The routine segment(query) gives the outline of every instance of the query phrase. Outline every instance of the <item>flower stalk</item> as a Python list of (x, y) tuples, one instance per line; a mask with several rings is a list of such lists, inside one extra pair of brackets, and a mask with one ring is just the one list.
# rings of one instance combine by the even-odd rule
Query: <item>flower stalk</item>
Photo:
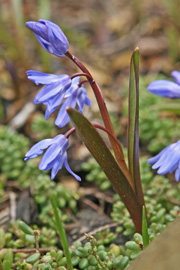
[[(92, 88), (96, 98), (100, 111), (104, 124), (107, 130), (115, 137), (116, 137), (115, 133), (106, 105), (104, 98), (101, 91), (99, 87), (93, 78), (90, 72), (89, 71), (79, 59), (78, 59), (68, 51), (65, 54), (68, 58), (74, 62), (84, 73), (88, 74), (87, 78)], [(122, 170), (127, 178), (131, 186), (134, 188), (132, 182), (131, 176), (128, 169), (124, 159), (124, 156), (122, 148), (120, 144), (119, 144), (117, 148), (117, 145), (113, 138), (109, 135), (109, 139), (116, 158), (119, 165)]]

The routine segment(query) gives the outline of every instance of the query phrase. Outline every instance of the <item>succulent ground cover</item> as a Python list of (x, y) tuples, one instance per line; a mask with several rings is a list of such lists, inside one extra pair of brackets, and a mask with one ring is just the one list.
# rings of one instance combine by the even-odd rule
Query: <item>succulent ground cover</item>
[[(149, 223), (148, 231), (150, 243), (172, 222), (180, 215), (180, 184), (176, 183), (173, 175), (160, 176), (155, 174), (146, 160), (158, 153), (168, 145), (179, 140), (179, 115), (178, 100), (172, 107), (169, 100), (165, 100), (148, 92), (147, 87), (151, 81), (159, 79), (169, 79), (170, 70), (179, 69), (178, 31), (179, 27), (176, 0), (169, 4), (165, 0), (160, 3), (146, 1), (141, 5), (139, 1), (121, 2), (114, 0), (110, 2), (85, 1), (81, 3), (57, 1), (38, 1), (39, 9), (35, 1), (14, 5), (2, 0), (0, 36), (0, 48), (3, 56), (0, 60), (0, 70), (2, 77), (0, 84), (1, 89), (0, 118), (2, 123), (0, 127), (0, 269), (6, 270), (13, 269), (54, 269), (63, 270), (67, 269), (67, 259), (64, 253), (55, 225), (51, 200), (52, 192), (57, 198), (57, 204), (68, 239), (72, 261), (73, 269), (98, 270), (98, 269), (123, 270), (142, 253), (144, 248), (142, 235), (136, 233), (134, 224), (122, 201), (114, 191), (109, 181), (99, 166), (76, 136), (71, 139), (71, 146), (69, 150), (69, 161), (71, 169), (80, 176), (82, 181), (78, 182), (63, 169), (52, 182), (49, 172), (38, 170), (39, 158), (24, 163), (24, 156), (31, 146), (40, 140), (57, 136), (58, 130), (54, 123), (57, 115), (52, 115), (48, 121), (44, 118), (45, 110), (43, 106), (34, 107), (33, 102), (36, 92), (32, 85), (27, 80), (25, 71), (30, 68), (46, 72), (59, 74), (77, 72), (76, 68), (72, 68), (64, 59), (61, 63), (36, 46), (36, 42), (25, 29), (24, 20), (37, 20), (40, 16), (44, 19), (52, 19), (60, 25), (71, 43), (72, 49), (86, 62), (102, 89), (105, 96), (117, 137), (122, 142), (125, 154), (127, 145), (126, 139), (127, 119), (128, 70), (131, 53), (136, 46), (140, 47), (140, 164), (142, 182)], [(88, 95), (92, 103), (91, 112), (86, 108), (85, 112), (94, 123), (98, 120), (99, 114), (89, 88)], [(106, 136), (102, 133), (103, 139), (107, 141)], [(61, 13), (61, 21), (58, 20)]]
[[(1, 243), (1, 250), (0, 255), (2, 263), (5, 268), (7, 258), (12, 257), (10, 269), (30, 269), (34, 266), (38, 269), (66, 269), (66, 259), (63, 254), (62, 248), (58, 238), (53, 219), (50, 197), (54, 191), (58, 199), (57, 203), (66, 229), (71, 249), (71, 255), (74, 269), (100, 269), (100, 264), (103, 269), (125, 269), (127, 265), (139, 255), (143, 249), (143, 240), (140, 234), (135, 233), (135, 228), (128, 212), (118, 196), (114, 192), (109, 181), (100, 168), (96, 161), (91, 158), (82, 163), (80, 171), (85, 179), (81, 185), (77, 185), (74, 179), (62, 175), (63, 182), (51, 181), (48, 173), (40, 171), (37, 167), (38, 160), (26, 163), (22, 160), (30, 144), (30, 140), (19, 132), (13, 131), (7, 126), (1, 126), (0, 131), (1, 191), (1, 207), (9, 209), (10, 220), (13, 210), (17, 221), (10, 221), (9, 226), (5, 222), (0, 231)], [(180, 185), (164, 176), (154, 175), (146, 159), (151, 155), (145, 147), (144, 140), (140, 141), (142, 148), (142, 153), (140, 158), (142, 181), (149, 221), (149, 237), (151, 241), (164, 230), (166, 226), (180, 215), (179, 197), (180, 193)], [(33, 233), (25, 230), (20, 220), (24, 220), (30, 227), (38, 231), (38, 237), (39, 253), (35, 252), (37, 244)], [(43, 121), (38, 115), (32, 121), (32, 127), (40, 134)], [(145, 86), (142, 92), (142, 100), (147, 101), (150, 106), (158, 104), (158, 100), (151, 102), (143, 97), (147, 95)], [(155, 130), (151, 129), (152, 134), (161, 130), (162, 136), (168, 131), (160, 125)], [(17, 205), (13, 208), (12, 193), (17, 197)], [(147, 117), (143, 123), (144, 119), (140, 120), (140, 129), (148, 121)], [(161, 116), (158, 110), (153, 113), (157, 119)], [(179, 127), (174, 126), (174, 135)], [(126, 105), (126, 99), (124, 99), (124, 112)], [(22, 200), (23, 192), (26, 197)], [(145, 109), (147, 104), (142, 103)], [(50, 127), (49, 132), (53, 132)], [(143, 116), (143, 107), (141, 113)], [(85, 231), (87, 235), (83, 236)]]

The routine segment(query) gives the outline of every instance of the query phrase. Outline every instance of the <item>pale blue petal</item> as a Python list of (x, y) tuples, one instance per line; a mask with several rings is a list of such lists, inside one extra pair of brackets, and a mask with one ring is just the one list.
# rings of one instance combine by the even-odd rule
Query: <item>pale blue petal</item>
[(45, 119), (47, 120), (49, 118), (50, 114), (54, 112), (60, 105), (62, 102), (64, 98), (65, 93), (60, 94), (62, 93), (58, 94), (54, 97), (50, 99), (49, 99), (47, 103), (43, 103), (48, 106), (47, 107), (45, 114)]
[(74, 84), (72, 84), (70, 88), (69, 86), (69, 88), (66, 92), (64, 98), (67, 98), (71, 96), (74, 91), (78, 90), (79, 86), (78, 88), (78, 85)]
[(47, 27), (44, 24), (32, 21), (28, 21), (27, 23), (26, 21), (26, 25), (31, 31), (32, 29), (33, 33), (41, 37), (46, 40), (48, 39), (47, 31)]
[(62, 135), (57, 135), (53, 140), (53, 144), (48, 148), (46, 152), (42, 158), (40, 163), (39, 165), (39, 169), (42, 170), (48, 170), (52, 168), (53, 164), (57, 158), (58, 156), (62, 157), (64, 150), (65, 152), (68, 146), (68, 142), (69, 143), (67, 138), (66, 137)]
[(69, 76), (67, 75), (58, 75), (45, 73), (33, 70), (29, 70), (26, 72), (29, 80), (33, 81), (36, 85), (43, 84), (50, 84), (59, 80), (67, 78), (68, 80)]
[(169, 98), (180, 98), (180, 85), (179, 85), (176, 83), (170, 81), (162, 80), (158, 80), (160, 81), (155, 81), (149, 84), (148, 89), (151, 93), (164, 97)]
[(60, 52), (62, 51), (58, 51), (51, 45), (53, 44), (51, 44), (47, 41), (41, 37), (37, 35), (34, 33), (34, 34), (41, 45), (45, 50), (55, 55), (60, 57), (64, 57), (65, 56), (64, 53)]
[(148, 160), (149, 163), (151, 164), (155, 163), (154, 164), (151, 169), (155, 169), (159, 168), (157, 172), (159, 174), (163, 175), (167, 173), (172, 173), (176, 170), (175, 176), (177, 181), (178, 178), (179, 180), (180, 164), (179, 166), (180, 160), (180, 140), (177, 142), (172, 144), (167, 147), (156, 156)]
[(61, 147), (61, 145), (59, 145), (59, 148), (57, 143), (53, 143), (46, 151), (42, 158), (40, 163), (39, 165), (39, 169), (42, 170), (48, 170), (52, 168), (52, 164), (56, 161), (55, 160), (59, 154)]
[(76, 106), (76, 99), (77, 91), (75, 91), (70, 97), (65, 100), (59, 111), (58, 115), (56, 119), (55, 124), (56, 125), (60, 128), (64, 127), (70, 120), (68, 113), (66, 112), (66, 108), (68, 107), (75, 108)]
[(52, 25), (47, 23), (46, 24), (48, 33), (48, 37), (49, 41), (52, 45), (57, 51), (61, 51), (62, 53), (66, 53), (68, 49), (69, 45), (68, 41), (66, 37), (60, 28), (59, 27), (57, 31), (57, 27), (52, 27)]
[(166, 149), (170, 147), (169, 146), (167, 147), (160, 152), (160, 153), (153, 157), (148, 159), (149, 160), (147, 160), (149, 164), (152, 164), (157, 162), (162, 155), (162, 154), (168, 150)]
[(175, 173), (175, 178), (178, 183), (180, 176), (180, 163), (179, 161), (178, 167)]
[(178, 71), (173, 71), (171, 74), (171, 75), (174, 79), (176, 82), (176, 83), (180, 85), (180, 72)]
[(78, 76), (72, 79), (72, 84), (77, 85), (78, 86), (80, 82), (80, 76)]
[(69, 166), (67, 159), (67, 154), (64, 160), (64, 163), (65, 167), (69, 172), (71, 174), (79, 181), (81, 181), (81, 178), (72, 171)]
[(56, 82), (46, 85), (36, 96), (34, 100), (34, 102), (35, 104), (40, 103), (48, 102), (48, 100), (52, 98), (58, 94), (63, 94), (64, 90), (65, 92), (64, 86), (63, 88), (61, 82), (57, 81), (59, 82)]
[(42, 154), (44, 150), (50, 146), (53, 142), (53, 140), (51, 139), (45, 139), (35, 144), (25, 155), (25, 161), (26, 161), (31, 158), (34, 158)]
[(171, 144), (167, 151), (165, 156), (164, 161), (158, 171), (159, 174), (165, 174), (173, 169), (175, 170), (175, 164), (177, 167), (178, 162), (179, 164), (180, 154), (180, 141), (176, 142), (178, 143)]
[(58, 156), (54, 164), (53, 165), (51, 173), (51, 179), (53, 180), (58, 172), (60, 170), (61, 170), (64, 163), (64, 160), (67, 154), (66, 153), (65, 151), (64, 154), (62, 156)]

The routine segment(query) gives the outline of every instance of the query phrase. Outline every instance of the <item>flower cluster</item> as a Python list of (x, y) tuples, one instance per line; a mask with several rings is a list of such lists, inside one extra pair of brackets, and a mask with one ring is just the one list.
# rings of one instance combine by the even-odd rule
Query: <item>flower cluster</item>
[(42, 103), (47, 106), (45, 114), (45, 118), (48, 119), (51, 113), (52, 113), (60, 106), (64, 99), (65, 100), (60, 109), (56, 119), (55, 124), (60, 128), (64, 127), (70, 120), (68, 115), (66, 111), (66, 107), (70, 107), (75, 108), (78, 104), (79, 111), (83, 114), (83, 109), (85, 104), (89, 106), (92, 104), (87, 96), (86, 90), (83, 85), (80, 85), (80, 78), (76, 77), (72, 79), (67, 75), (60, 75), (48, 74), (32, 70), (28, 70), (27, 73), (28, 79), (32, 81), (37, 85), (42, 84), (47, 84), (36, 96), (34, 100), (34, 104)]
[[(41, 103), (47, 106), (45, 114), (45, 118), (48, 119), (51, 114), (58, 108), (60, 107), (55, 123), (60, 128), (64, 127), (70, 120), (65, 107), (77, 108), (82, 114), (83, 112), (84, 105), (90, 106), (91, 104), (84, 85), (80, 83), (80, 77), (74, 76), (71, 80), (71, 77), (65, 74), (61, 75), (49, 74), (33, 70), (29, 70), (27, 73), (28, 79), (32, 81), (37, 85), (42, 84), (46, 86), (36, 95), (34, 102), (36, 104)], [(51, 179), (53, 179), (64, 164), (66, 168), (77, 180), (81, 180), (70, 168), (68, 164), (66, 151), (69, 144), (68, 138), (64, 135), (59, 135), (52, 139), (43, 140), (33, 146), (26, 154), (25, 161), (31, 158), (34, 158), (42, 154), (45, 149), (47, 149), (39, 165), (40, 170), (51, 170)], [(59, 27), (55, 24), (46, 20), (39, 20), (39, 22), (33, 22), (31, 21), (26, 23), (27, 27), (31, 29), (39, 42), (45, 50), (59, 57), (64, 57), (66, 52), (68, 51), (69, 44), (67, 38)]]
[[(158, 169), (157, 173), (163, 175), (167, 173), (173, 173), (175, 170), (175, 177), (176, 181), (179, 181), (180, 175), (180, 140), (168, 146), (157, 155), (155, 157), (148, 159), (148, 163), (153, 164), (152, 169)], [(180, 72), (176, 71), (172, 71), (171, 76), (174, 78), (175, 82), (170, 81), (166, 80), (158, 80), (153, 82), (149, 84), (148, 89), (148, 90), (154, 94), (164, 97), (169, 98), (176, 99), (180, 98)]]

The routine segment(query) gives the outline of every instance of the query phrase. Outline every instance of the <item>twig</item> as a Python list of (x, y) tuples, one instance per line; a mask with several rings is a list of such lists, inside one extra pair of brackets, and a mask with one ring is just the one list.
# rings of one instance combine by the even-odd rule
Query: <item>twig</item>
[[(96, 229), (88, 233), (90, 235), (95, 235), (96, 233), (110, 228), (115, 227), (119, 225), (121, 225), (124, 223), (122, 221), (115, 223), (107, 224)], [(75, 243), (76, 241), (80, 241), (80, 242), (86, 239), (86, 236), (84, 236), (80, 237), (79, 239), (76, 239)]]

